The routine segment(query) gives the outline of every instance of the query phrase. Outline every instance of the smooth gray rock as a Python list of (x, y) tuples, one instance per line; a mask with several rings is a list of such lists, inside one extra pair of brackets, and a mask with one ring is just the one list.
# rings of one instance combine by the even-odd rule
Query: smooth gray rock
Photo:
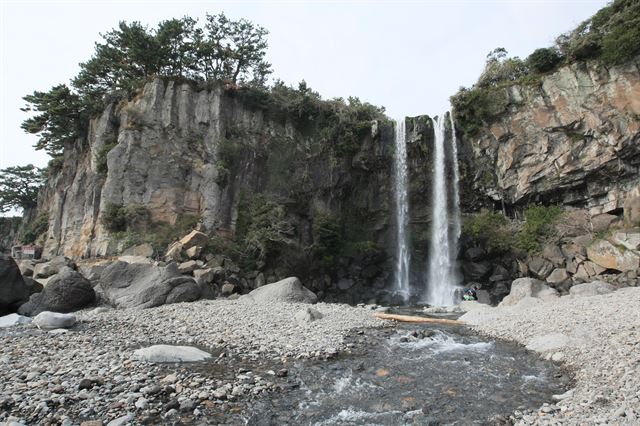
[(67, 267), (75, 270), (77, 267), (75, 263), (70, 259), (63, 256), (56, 256), (47, 262), (39, 263), (35, 265), (34, 269), (33, 278), (47, 278), (56, 274), (59, 273), (62, 268)]
[(533, 274), (537, 278), (543, 280), (547, 278), (554, 269), (554, 265), (549, 261), (540, 257), (533, 257), (528, 264), (529, 269)]
[(133, 264), (117, 261), (106, 268), (101, 275), (99, 283), (104, 293), (105, 300), (110, 304), (119, 308), (128, 308), (132, 307), (149, 308), (168, 303), (186, 302), (196, 300), (200, 297), (200, 286), (190, 277), (184, 277), (180, 275), (175, 264), (170, 264), (165, 267), (149, 264)]
[(0, 317), (0, 328), (10, 327), (18, 325), (25, 325), (31, 323), (32, 319), (28, 317), (14, 313), (4, 316)]
[(545, 300), (556, 299), (558, 295), (556, 290), (547, 286), (544, 282), (531, 278), (520, 278), (513, 281), (509, 295), (505, 297), (499, 305), (500, 306), (511, 306), (515, 305), (523, 299), (527, 297), (533, 297)]
[(592, 281), (594, 282), (585, 283), (572, 286), (569, 290), (569, 295), (576, 297), (585, 297), (606, 294), (613, 292), (616, 288), (610, 284), (602, 281)]
[(136, 360), (155, 363), (178, 362), (193, 362), (202, 361), (206, 359), (211, 358), (211, 354), (194, 347), (188, 346), (158, 345), (154, 345), (149, 347), (139, 349), (133, 352), (133, 356)]
[(128, 256), (138, 256), (150, 258), (154, 255), (154, 250), (152, 245), (148, 243), (142, 244), (130, 247), (123, 252), (123, 255)]
[(58, 274), (50, 278), (45, 288), (39, 293), (33, 294), (27, 303), (23, 304), (19, 309), (19, 313), (26, 315), (33, 316), (45, 311), (62, 312), (69, 312), (80, 309), (89, 305), (95, 301), (96, 296), (91, 283), (78, 272), (68, 267), (63, 267)]
[(259, 303), (286, 302), (313, 303), (317, 303), (317, 296), (312, 292), (303, 286), (297, 277), (290, 277), (283, 280), (257, 288), (241, 298), (243, 300)]
[(4, 254), (0, 254), (0, 314), (15, 312), (21, 304), (25, 303), (28, 299), (30, 294), (29, 290), (23, 279), (19, 269), (14, 259)]
[(76, 319), (75, 315), (71, 314), (66, 314), (54, 312), (46, 311), (40, 313), (33, 319), (33, 323), (40, 328), (45, 329), (51, 329), (70, 328), (76, 323)]

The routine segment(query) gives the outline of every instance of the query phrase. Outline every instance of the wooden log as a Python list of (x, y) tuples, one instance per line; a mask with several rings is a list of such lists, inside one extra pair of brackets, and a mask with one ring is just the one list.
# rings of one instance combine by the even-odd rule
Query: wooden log
[(416, 323), (430, 323), (439, 324), (460, 325), (466, 324), (463, 321), (448, 319), (433, 318), (417, 316), (399, 315), (395, 314), (379, 313), (374, 313), (374, 316), (380, 319), (388, 320), (392, 320), (401, 322)]

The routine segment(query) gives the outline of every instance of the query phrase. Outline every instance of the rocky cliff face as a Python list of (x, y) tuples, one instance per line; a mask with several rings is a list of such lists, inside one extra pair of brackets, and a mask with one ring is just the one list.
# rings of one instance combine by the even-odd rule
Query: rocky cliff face
[(470, 155), (471, 170), (467, 182), (495, 201), (505, 201), (506, 207), (521, 206), (533, 202), (560, 203), (570, 206), (593, 208), (592, 213), (612, 212), (621, 207), (625, 194), (639, 184), (640, 144), (640, 58), (624, 66), (608, 68), (594, 61), (573, 64), (541, 78), (541, 82), (530, 85), (513, 85), (495, 91), (496, 102), (504, 102), (504, 113), (490, 125), (482, 129), (478, 137), (466, 141), (466, 148)]
[[(50, 224), (44, 245), (46, 255), (61, 254), (75, 258), (116, 254), (122, 247), (121, 237), (106, 229), (103, 218), (110, 206), (143, 206), (149, 214), (151, 222), (174, 224), (186, 216), (197, 218), (207, 231), (232, 238), (237, 230), (239, 205), (248, 205), (261, 194), (276, 202), (286, 210), (286, 216), (293, 228), (290, 236), (299, 252), (282, 273), (307, 275), (312, 266), (303, 260), (314, 244), (313, 228), (318, 217), (334, 219), (340, 223), (344, 237), (356, 245), (383, 248), (387, 246), (391, 219), (393, 134), (392, 123), (385, 121), (370, 122), (358, 136), (357, 146), (339, 147), (337, 141), (322, 139), (320, 129), (298, 125), (294, 118), (251, 105), (220, 87), (198, 89), (187, 83), (157, 80), (147, 84), (141, 94), (132, 101), (111, 106), (91, 122), (88, 138), (65, 150), (64, 166), (57, 177), (49, 181), (39, 200), (40, 210), (48, 211)], [(366, 282), (385, 279), (384, 259), (377, 258), (378, 267), (367, 273)], [(339, 278), (358, 276), (360, 271), (343, 262), (336, 268)], [(364, 255), (355, 250), (354, 257)]]

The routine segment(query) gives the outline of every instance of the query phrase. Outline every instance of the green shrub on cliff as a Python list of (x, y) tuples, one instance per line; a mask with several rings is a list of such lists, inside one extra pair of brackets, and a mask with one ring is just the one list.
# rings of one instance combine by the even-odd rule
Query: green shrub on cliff
[(313, 240), (312, 253), (325, 266), (333, 266), (337, 260), (342, 247), (342, 227), (339, 218), (333, 215), (325, 214), (319, 214), (314, 219), (312, 229), (312, 236)]
[(562, 57), (555, 48), (539, 48), (534, 51), (526, 60), (527, 65), (531, 71), (538, 73), (545, 73), (551, 71), (562, 61)]
[(101, 220), (104, 227), (110, 232), (137, 231), (145, 228), (150, 222), (150, 214), (147, 208), (138, 204), (130, 204), (125, 206), (113, 203), (108, 203), (103, 211)]
[(35, 220), (30, 223), (25, 229), (23, 234), (20, 239), (23, 244), (33, 244), (37, 239), (41, 235), (48, 231), (48, 222), (49, 218), (47, 213), (42, 213), (37, 216)]
[(496, 254), (502, 253), (512, 248), (514, 233), (507, 218), (498, 212), (483, 210), (482, 212), (465, 217), (463, 223), (463, 233), (469, 237), (476, 244), (486, 246), (489, 253)]
[(553, 231), (553, 224), (561, 217), (563, 210), (561, 206), (553, 206), (531, 205), (525, 211), (525, 221), (517, 236), (517, 247), (530, 253), (540, 250), (541, 245), (544, 241)]

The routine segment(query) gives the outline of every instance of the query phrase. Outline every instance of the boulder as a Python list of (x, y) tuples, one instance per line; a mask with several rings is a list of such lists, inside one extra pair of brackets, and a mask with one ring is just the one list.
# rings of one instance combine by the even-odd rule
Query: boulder
[(292, 302), (303, 303), (317, 303), (317, 296), (312, 292), (303, 286), (298, 278), (294, 277), (290, 277), (283, 280), (257, 288), (241, 298), (241, 299), (256, 303)]
[(311, 307), (307, 307), (296, 312), (295, 316), (296, 322), (300, 325), (304, 325), (312, 322), (319, 319), (323, 318), (323, 314), (317, 310)]
[(186, 255), (189, 259), (194, 259), (199, 258), (202, 252), (203, 248), (204, 247), (198, 246), (194, 246), (184, 251)]
[(14, 313), (4, 316), (0, 317), (0, 328), (10, 327), (20, 325), (24, 325), (29, 324), (33, 321), (31, 318)]
[(553, 270), (555, 266), (551, 262), (543, 258), (539, 257), (534, 257), (529, 260), (528, 265), (529, 271), (537, 278), (541, 280), (546, 279)]
[(183, 245), (178, 242), (174, 242), (174, 243), (170, 245), (165, 255), (165, 261), (169, 262), (172, 261), (181, 262), (183, 259), (182, 253), (183, 251)]
[(23, 277), (33, 277), (34, 272), (35, 264), (33, 260), (20, 260), (22, 261), (18, 262), (18, 266)]
[(640, 232), (636, 230), (637, 231), (626, 231), (616, 232), (612, 234), (611, 241), (615, 244), (620, 245), (630, 250), (640, 250)]
[(221, 288), (221, 294), (224, 296), (228, 296), (232, 294), (236, 291), (236, 286), (233, 284), (225, 281)]
[(179, 242), (182, 246), (182, 250), (187, 250), (195, 246), (200, 246), (202, 247), (208, 244), (210, 238), (205, 234), (196, 230), (194, 230), (182, 238)]
[(54, 275), (58, 273), (62, 268), (67, 267), (75, 270), (77, 267), (75, 263), (70, 259), (63, 256), (56, 256), (47, 262), (35, 264), (33, 278), (47, 278)]
[(194, 347), (188, 346), (158, 345), (154, 345), (149, 347), (139, 349), (133, 352), (133, 358), (140, 361), (144, 361), (152, 363), (165, 363), (188, 362), (196, 362), (205, 360), (211, 358), (211, 354)]
[(556, 299), (558, 295), (556, 290), (547, 286), (545, 283), (539, 280), (531, 278), (520, 278), (513, 281), (509, 295), (505, 297), (499, 305), (500, 307), (516, 305), (518, 302), (526, 297), (531, 297), (538, 298), (542, 300), (549, 300)]
[(344, 291), (349, 289), (354, 286), (354, 281), (351, 279), (346, 278), (342, 278), (338, 281), (337, 286), (339, 290)]
[(158, 306), (167, 303), (183, 302), (196, 300), (200, 295), (200, 286), (190, 277), (183, 277), (179, 272), (176, 265), (172, 263), (165, 267), (151, 264), (129, 264), (125, 262), (118, 261), (105, 268), (99, 280), (99, 284), (103, 291), (105, 300), (110, 304), (119, 308), (129, 308), (133, 307), (146, 308)]
[(30, 293), (28, 288), (23, 279), (17, 264), (10, 256), (0, 254), (0, 314), (15, 312), (21, 304), (25, 303), (29, 299)]
[(481, 259), (486, 255), (486, 251), (483, 248), (479, 247), (473, 247), (466, 250), (464, 255), (466, 259), (472, 262), (473, 262), (477, 261)]
[(71, 314), (66, 314), (48, 311), (44, 311), (35, 316), (33, 323), (40, 328), (45, 329), (49, 329), (70, 328), (76, 323), (76, 319), (75, 315)]
[(558, 268), (553, 270), (553, 272), (545, 279), (548, 283), (555, 287), (564, 283), (570, 278), (568, 273), (567, 273), (566, 269), (562, 268)]
[(69, 312), (77, 310), (92, 304), (95, 300), (96, 296), (91, 283), (78, 272), (68, 267), (64, 267), (57, 274), (50, 278), (46, 286), (40, 293), (33, 294), (28, 301), (19, 308), (19, 313), (26, 315), (33, 316), (45, 311), (60, 312)]
[(266, 279), (263, 273), (261, 272), (259, 273), (258, 273), (255, 279), (255, 287), (261, 287), (265, 285), (266, 283)]
[(565, 257), (562, 251), (557, 245), (553, 244), (547, 244), (543, 249), (542, 256), (546, 259), (550, 261), (554, 266), (559, 267), (563, 267), (565, 263)]
[(154, 250), (152, 245), (148, 243), (144, 243), (139, 245), (133, 246), (126, 249), (122, 254), (125, 256), (137, 256), (151, 258), (154, 254)]
[(639, 196), (637, 188), (634, 192), (633, 190), (630, 195), (625, 199), (623, 207), (624, 211), (624, 221), (627, 226), (636, 226), (640, 225), (640, 194)]
[(197, 269), (193, 271), (193, 275), (195, 280), (201, 285), (206, 284), (212, 283), (214, 280), (215, 274), (212, 268), (208, 268), (206, 269)]
[(605, 282), (601, 281), (592, 281), (592, 282), (580, 284), (572, 286), (569, 290), (569, 295), (577, 297), (585, 297), (611, 293), (611, 292), (615, 291), (615, 287)]
[(606, 214), (600, 214), (595, 216), (591, 218), (591, 226), (594, 233), (605, 231), (610, 227), (612, 223), (619, 219), (616, 215)]
[(494, 282), (509, 280), (510, 279), (510, 275), (507, 269), (500, 265), (497, 265), (494, 269), (493, 274), (489, 277), (489, 281)]
[(30, 296), (33, 294), (43, 291), (44, 287), (42, 284), (36, 281), (31, 278), (23, 276), (23, 280), (28, 290)]
[(590, 260), (606, 269), (612, 269), (624, 272), (631, 270), (636, 270), (640, 265), (640, 257), (635, 253), (630, 250), (623, 249), (623, 251), (606, 240), (597, 240), (587, 248), (587, 255)]
[(182, 263), (178, 266), (178, 271), (182, 274), (187, 274), (191, 273), (196, 269), (198, 268), (198, 264), (195, 260), (191, 260), (186, 262)]
[(490, 274), (492, 269), (491, 264), (487, 261), (482, 262), (463, 262), (463, 272), (466, 279), (472, 281), (484, 281)]
[(98, 281), (103, 270), (114, 261), (110, 259), (86, 259), (88, 260), (79, 261), (77, 266), (80, 273), (91, 282), (96, 282)]

